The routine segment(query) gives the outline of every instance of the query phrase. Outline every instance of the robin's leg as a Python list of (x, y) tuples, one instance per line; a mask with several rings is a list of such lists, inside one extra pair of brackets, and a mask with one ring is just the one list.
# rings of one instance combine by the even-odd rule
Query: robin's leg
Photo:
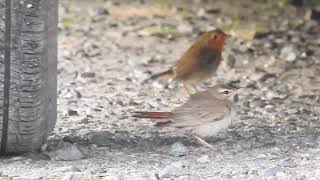
[(214, 146), (210, 144), (203, 139), (198, 136), (197, 135), (193, 133), (192, 136), (192, 137), (198, 141), (199, 143), (200, 141), (200, 144), (204, 145), (204, 146), (209, 148), (212, 149), (214, 148)]

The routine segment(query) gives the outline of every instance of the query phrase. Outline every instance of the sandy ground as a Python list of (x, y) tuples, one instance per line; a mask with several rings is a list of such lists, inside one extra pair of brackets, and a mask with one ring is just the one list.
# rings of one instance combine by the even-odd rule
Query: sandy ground
[[(13, 157), (2, 157), (0, 161), (0, 179), (108, 179), (112, 180), (179, 179), (201, 180), (208, 179), (320, 179), (319, 133), (320, 121), (320, 49), (320, 28), (318, 23), (310, 18), (310, 8), (297, 8), (290, 6), (272, 8), (257, 4), (250, 4), (250, 10), (246, 10), (248, 3), (233, 5), (220, 1), (206, 4), (202, 2), (194, 1), (170, 4), (163, 1), (152, 3), (115, 3), (100, 1), (94, 3), (69, 1), (60, 4), (59, 63), (59, 77), (58, 122), (52, 135), (40, 154), (29, 154)], [(234, 37), (228, 40), (224, 54), (224, 61), (218, 72), (218, 80), (224, 82), (233, 82), (246, 88), (238, 97), (236, 103), (238, 117), (235, 124), (219, 136), (207, 139), (216, 147), (212, 150), (200, 146), (180, 130), (155, 127), (147, 120), (141, 120), (130, 117), (131, 111), (144, 110), (171, 110), (183, 103), (187, 97), (182, 88), (176, 82), (166, 86), (163, 80), (142, 85), (142, 81), (153, 73), (161, 71), (172, 65), (192, 42), (198, 32), (233, 22), (238, 22), (238, 28), (231, 29)], [(214, 85), (214, 80), (203, 83), (203, 88)], [(237, 13), (243, 14), (239, 21), (234, 18)], [(188, 3), (192, 3), (192, 8), (188, 8)], [(279, 18), (280, 11), (283, 15)]]

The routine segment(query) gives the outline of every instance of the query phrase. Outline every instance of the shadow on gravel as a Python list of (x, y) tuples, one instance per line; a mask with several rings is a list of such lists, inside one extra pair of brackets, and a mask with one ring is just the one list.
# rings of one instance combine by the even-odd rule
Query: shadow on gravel
[[(247, 126), (239, 122), (235, 127), (230, 128), (228, 132), (224, 133), (220, 136), (215, 138), (205, 139), (210, 143), (218, 147), (221, 145), (228, 149), (233, 149), (237, 151), (244, 151), (262, 148), (268, 148), (277, 147), (285, 151), (292, 151), (307, 148), (315, 148), (319, 146), (320, 128), (316, 128), (317, 125), (308, 126), (300, 124), (298, 128), (297, 128), (294, 120), (288, 124), (284, 124), (272, 126), (268, 125)], [(93, 144), (97, 145), (99, 147), (108, 147), (115, 150), (122, 149), (133, 149), (136, 151), (156, 151), (157, 148), (164, 146), (169, 146), (177, 142), (183, 143), (186, 146), (201, 146), (189, 136), (176, 136), (153, 133), (147, 137), (143, 137), (123, 131), (114, 133), (107, 131), (100, 131), (91, 134), (87, 137), (73, 136), (66, 136), (60, 139), (50, 139), (48, 142), (49, 147), (57, 147), (57, 145), (61, 139), (66, 142), (75, 143), (85, 146), (89, 146)], [(318, 124), (318, 120), (310, 120), (306, 123), (313, 124), (314, 121)]]

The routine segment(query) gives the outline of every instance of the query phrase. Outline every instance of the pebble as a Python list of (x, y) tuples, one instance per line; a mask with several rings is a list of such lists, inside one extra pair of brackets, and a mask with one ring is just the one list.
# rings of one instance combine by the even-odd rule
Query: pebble
[(188, 150), (186, 146), (179, 142), (177, 142), (173, 144), (172, 143), (171, 148), (169, 154), (174, 156), (179, 157), (187, 155)]
[(177, 28), (179, 32), (184, 33), (186, 34), (194, 32), (193, 31), (193, 27), (189, 24), (181, 24), (183, 23), (179, 24)]
[(90, 130), (85, 128), (81, 128), (80, 130), (79, 128), (77, 135), (81, 137), (87, 137), (89, 133), (90, 135), (91, 131)]
[(95, 133), (94, 133), (90, 135), (89, 136), (89, 142), (92, 144), (96, 144), (98, 146), (106, 147), (106, 146), (110, 145), (110, 141), (107, 140), (114, 135), (111, 134), (113, 133), (107, 132), (97, 132)]
[(86, 156), (79, 148), (79, 147), (75, 145), (68, 142), (65, 142), (59, 146), (62, 146), (56, 152), (56, 156), (55, 158), (56, 160), (67, 161), (79, 160), (85, 158)]
[(14, 177), (10, 179), (15, 180), (39, 180), (43, 178), (39, 177), (35, 177), (25, 176), (21, 176), (19, 177)]
[(168, 178), (173, 176), (177, 176), (182, 174), (184, 165), (181, 161), (176, 161), (178, 162), (175, 162), (171, 164), (166, 166), (166, 167), (159, 171), (159, 174), (158, 174), (160, 178)]
[(161, 90), (165, 89), (165, 85), (161, 83), (158, 81), (154, 81), (152, 84), (152, 86), (156, 89)]
[(281, 50), (280, 54), (280, 58), (281, 58), (287, 61), (291, 62), (295, 61), (297, 57), (298, 51), (294, 46), (290, 45), (286, 46), (284, 46)]
[(10, 158), (10, 162), (19, 161), (25, 160), (26, 158), (27, 157), (18, 156), (16, 157), (14, 157)]
[(7, 177), (0, 177), (0, 180), (11, 180), (11, 178)]
[(228, 68), (233, 69), (235, 67), (236, 61), (236, 57), (234, 55), (230, 54), (229, 54), (227, 58), (227, 60), (226, 64)]
[(94, 78), (96, 76), (95, 72), (83, 72), (82, 74), (81, 72), (81, 77), (84, 78)]
[(78, 116), (78, 114), (79, 116), (78, 111), (70, 109), (68, 111), (68, 115), (71, 116)]
[(148, 79), (150, 76), (151, 75), (147, 73), (139, 70), (134, 70), (134, 75), (133, 73), (134, 78), (136, 78), (139, 82), (143, 82), (143, 81)]
[(122, 180), (122, 177), (118, 175), (109, 175), (103, 178), (105, 180)]
[(62, 166), (64, 167), (60, 167), (52, 171), (55, 172), (75, 172), (73, 171), (79, 172), (80, 170), (74, 166)]
[(258, 153), (257, 158), (266, 158), (268, 156), (265, 154), (259, 154)]
[(98, 7), (93, 7), (89, 9), (89, 15), (92, 17), (99, 15), (109, 15), (109, 11), (103, 6), (96, 6)]
[(287, 98), (288, 95), (284, 93), (281, 93), (276, 91), (268, 90), (266, 93), (266, 98), (268, 99), (272, 99), (276, 98), (283, 99)]
[(202, 156), (195, 161), (198, 163), (205, 163), (210, 162), (209, 156), (208, 155), (204, 155)]
[(81, 173), (78, 173), (70, 172), (66, 174), (62, 179), (63, 180), (81, 180)]
[(320, 6), (316, 6), (318, 7), (313, 8), (311, 14), (311, 19), (315, 20), (316, 21), (320, 22)]
[(282, 176), (286, 174), (282, 171), (282, 169), (278, 167), (274, 167), (269, 169), (268, 169), (264, 172), (264, 176), (268, 177), (273, 176)]

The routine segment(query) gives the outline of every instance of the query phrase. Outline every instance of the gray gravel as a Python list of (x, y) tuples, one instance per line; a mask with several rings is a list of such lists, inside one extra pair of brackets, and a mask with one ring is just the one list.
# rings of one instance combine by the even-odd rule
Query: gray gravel
[[(269, 11), (253, 12), (244, 5), (231, 6), (223, 1), (218, 1), (213, 5), (194, 3), (191, 9), (185, 9), (187, 3), (163, 4), (155, 8), (149, 4), (132, 1), (127, 3), (81, 1), (61, 1), (61, 28), (59, 39), (59, 99), (58, 120), (57, 125), (47, 144), (43, 147), (41, 153), (27, 154), (14, 157), (0, 157), (0, 179), (108, 179), (112, 180), (141, 179), (193, 179), (320, 179), (319, 137), (320, 131), (320, 52), (319, 23), (301, 15), (295, 7), (289, 6), (279, 11)], [(190, 44), (200, 30), (210, 29), (220, 21), (231, 22), (233, 15), (229, 13), (239, 11), (254, 21), (269, 23), (265, 31), (257, 33), (254, 40), (244, 40), (236, 35), (227, 42), (224, 55), (224, 62), (219, 69), (218, 78), (203, 83), (202, 88), (211, 86), (217, 81), (232, 82), (245, 88), (236, 98), (238, 117), (235, 124), (217, 137), (206, 139), (216, 147), (212, 150), (200, 146), (178, 129), (155, 127), (149, 120), (130, 118), (130, 112), (144, 110), (171, 110), (183, 103), (187, 97), (183, 89), (177, 83), (168, 83), (164, 80), (141, 85), (142, 81), (154, 73), (170, 67)], [(156, 25), (161, 25), (167, 30), (157, 31)], [(63, 24), (65, 18), (72, 18), (71, 22)], [(122, 11), (130, 6), (130, 11)], [(267, 22), (266, 17), (273, 20)]]

